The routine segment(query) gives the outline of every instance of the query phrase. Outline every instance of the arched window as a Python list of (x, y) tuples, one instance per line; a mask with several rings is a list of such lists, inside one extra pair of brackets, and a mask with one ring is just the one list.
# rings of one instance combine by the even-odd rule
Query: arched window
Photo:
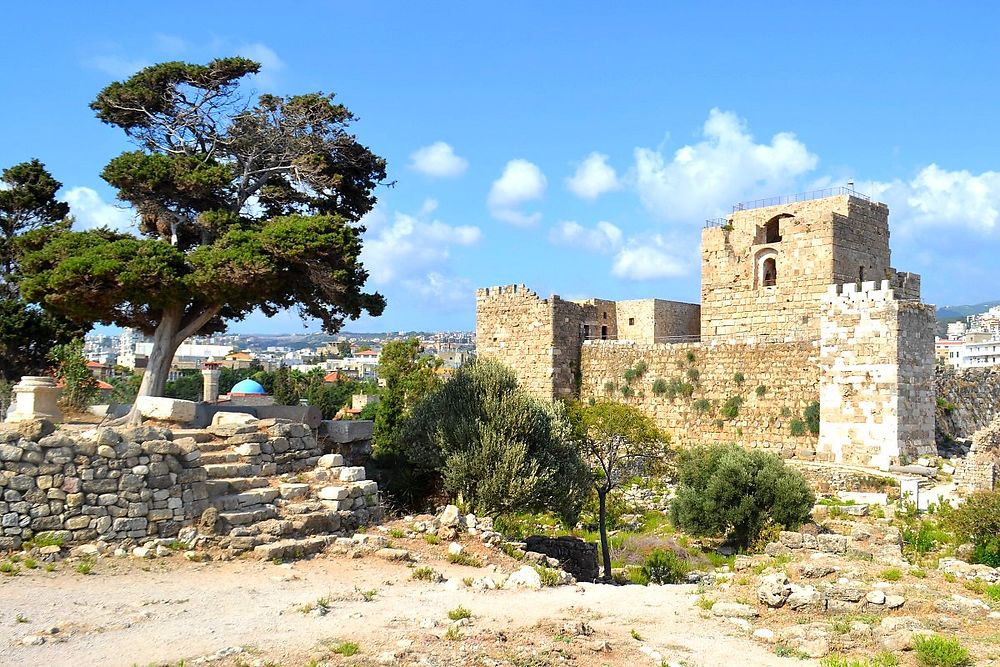
[(763, 262), (761, 266), (761, 283), (763, 287), (776, 286), (777, 276), (776, 259), (773, 257), (767, 257)]
[(765, 226), (765, 243), (769, 244), (781, 242), (782, 238), (780, 234), (780, 216), (776, 216), (767, 222)]

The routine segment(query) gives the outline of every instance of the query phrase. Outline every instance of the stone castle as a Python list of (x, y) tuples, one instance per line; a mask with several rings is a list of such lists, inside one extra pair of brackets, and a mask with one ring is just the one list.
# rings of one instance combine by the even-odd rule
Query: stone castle
[(545, 299), (519, 284), (477, 290), (477, 354), (495, 358), (513, 368), (525, 388), (538, 398), (611, 398), (631, 403), (650, 416), (680, 444), (726, 442), (771, 449), (784, 456), (878, 466), (910, 461), (935, 451), (934, 307), (920, 302), (920, 276), (891, 269), (887, 206), (844, 188), (737, 205), (729, 217), (708, 222), (702, 234), (701, 305), (657, 299), (568, 301), (555, 296)]

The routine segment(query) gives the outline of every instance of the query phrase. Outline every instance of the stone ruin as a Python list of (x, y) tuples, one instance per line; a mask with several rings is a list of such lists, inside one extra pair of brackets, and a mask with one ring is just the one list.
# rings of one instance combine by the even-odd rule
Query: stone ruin
[(0, 550), (14, 550), (40, 534), (65, 544), (102, 541), (122, 546), (185, 547), (214, 546), (235, 554), (256, 550), (270, 558), (284, 549), (296, 555), (318, 551), (338, 537), (383, 518), (376, 482), (367, 480), (365, 468), (351, 457), (370, 451), (371, 421), (323, 425), (315, 432), (303, 424), (280, 419), (257, 419), (249, 415), (224, 413), (216, 415), (215, 424), (203, 429), (151, 426), (123, 429), (57, 430), (49, 420), (39, 419), (0, 426)]
[[(844, 188), (739, 205), (729, 217), (708, 223), (702, 233), (701, 304), (650, 299), (631, 301), (545, 299), (520, 284), (477, 290), (477, 351), (481, 356), (495, 358), (512, 368), (527, 391), (544, 400), (577, 396), (583, 399), (612, 398), (633, 404), (656, 421), (679, 444), (722, 442), (771, 449), (785, 457), (884, 467), (934, 454), (934, 307), (920, 302), (920, 276), (895, 270), (890, 263), (888, 207)], [(815, 403), (819, 404), (819, 434), (804, 429), (805, 410)], [(728, 403), (736, 409), (721, 410)]]

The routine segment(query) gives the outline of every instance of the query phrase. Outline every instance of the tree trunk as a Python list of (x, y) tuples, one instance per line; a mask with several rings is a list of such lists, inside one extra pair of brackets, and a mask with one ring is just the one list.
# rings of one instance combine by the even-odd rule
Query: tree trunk
[(607, 515), (606, 504), (608, 489), (602, 488), (597, 489), (599, 500), (599, 529), (604, 573), (603, 578), (607, 583), (612, 581), (611, 571), (612, 569), (606, 522)]
[[(207, 306), (185, 316), (184, 308), (180, 306), (164, 308), (160, 322), (154, 333), (153, 344), (137, 395), (137, 399), (143, 396), (162, 396), (175, 352), (187, 338), (197, 333), (209, 321), (218, 314), (221, 306)], [(129, 426), (137, 426), (141, 421), (141, 414), (137, 408), (138, 399), (125, 417), (112, 423), (123, 423)]]

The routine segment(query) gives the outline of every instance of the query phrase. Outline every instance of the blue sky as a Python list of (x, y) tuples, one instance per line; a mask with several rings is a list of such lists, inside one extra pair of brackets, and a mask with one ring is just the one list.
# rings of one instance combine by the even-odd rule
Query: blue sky
[[(922, 273), (925, 301), (942, 305), (1000, 298), (1000, 172), (998, 11), (988, 3), (631, 3), (411, 3), (296, 3), (294, 13), (263, 3), (116, 3), (66, 3), (17, 3), (5, 9), (0, 116), (0, 165), (40, 157), (61, 182), (80, 225), (130, 225), (130, 213), (115, 207), (114, 193), (98, 176), (105, 163), (129, 146), (119, 131), (97, 122), (87, 105), (103, 86), (154, 62), (175, 59), (197, 62), (237, 53), (261, 60), (264, 70), (253, 85), (260, 92), (332, 91), (361, 118), (354, 128), (360, 140), (388, 160), (392, 188), (380, 188), (378, 208), (368, 217), (365, 258), (373, 286), (390, 302), (383, 317), (348, 323), (348, 330), (471, 329), (474, 325), (474, 287), (523, 282), (540, 293), (576, 297), (699, 299), (699, 233), (705, 219), (726, 213), (738, 201), (856, 181), (858, 189), (890, 204), (894, 267)], [(238, 332), (275, 332), (303, 329), (296, 314), (269, 319), (256, 315), (232, 326)]]

